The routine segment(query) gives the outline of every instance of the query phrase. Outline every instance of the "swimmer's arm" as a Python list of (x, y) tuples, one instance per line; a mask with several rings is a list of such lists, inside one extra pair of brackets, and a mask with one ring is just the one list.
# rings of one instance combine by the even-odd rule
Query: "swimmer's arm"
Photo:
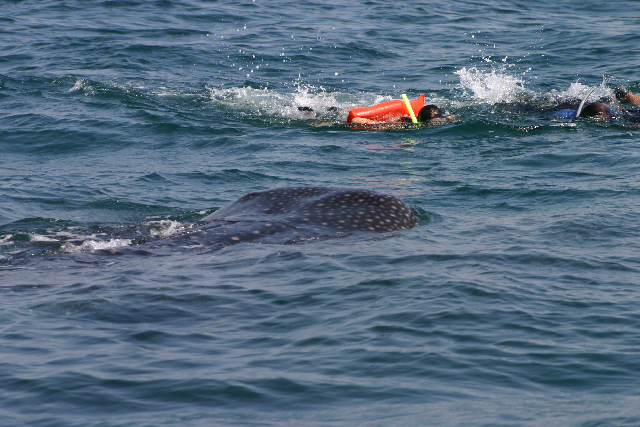
[[(384, 124), (382, 123), (390, 124), (387, 122), (379, 121), (375, 120), (358, 117), (354, 117), (351, 122), (353, 124)], [(453, 115), (449, 115), (451, 116), (435, 118), (431, 119), (428, 123), (435, 124), (443, 124), (448, 122), (452, 122), (456, 121), (457, 116)], [(397, 123), (391, 123), (397, 125)]]
[(629, 92), (619, 101), (622, 103), (630, 103), (635, 106), (639, 106), (640, 104), (640, 95), (635, 95), (630, 92)]
[(385, 123), (383, 122), (365, 118), (357, 117), (356, 117), (352, 119), (351, 123), (354, 124), (376, 124)]

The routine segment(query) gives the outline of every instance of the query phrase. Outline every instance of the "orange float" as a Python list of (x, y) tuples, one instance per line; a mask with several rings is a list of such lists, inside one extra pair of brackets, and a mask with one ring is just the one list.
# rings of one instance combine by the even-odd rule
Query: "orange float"
[[(347, 119), (347, 123), (351, 123), (354, 118), (358, 117), (385, 122), (394, 122), (398, 121), (403, 117), (411, 117), (405, 103), (401, 100), (391, 100), (373, 106), (351, 109)], [(424, 106), (425, 95), (424, 94), (409, 102), (417, 117), (417, 115)]]

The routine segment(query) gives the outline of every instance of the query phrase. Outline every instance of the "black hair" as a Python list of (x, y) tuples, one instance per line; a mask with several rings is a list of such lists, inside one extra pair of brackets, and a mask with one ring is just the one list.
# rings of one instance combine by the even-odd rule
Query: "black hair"
[(420, 122), (428, 121), (437, 118), (443, 118), (444, 116), (442, 110), (435, 105), (431, 104), (423, 107), (418, 114), (417, 119)]
[(594, 102), (586, 105), (582, 110), (579, 117), (585, 117), (587, 118), (592, 117), (605, 116), (609, 117), (611, 115), (609, 107), (604, 104), (598, 102)]

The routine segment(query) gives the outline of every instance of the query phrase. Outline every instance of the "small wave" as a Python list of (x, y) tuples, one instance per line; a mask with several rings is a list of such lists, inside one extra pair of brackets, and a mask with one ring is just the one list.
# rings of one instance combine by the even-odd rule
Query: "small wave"
[(0, 246), (7, 245), (11, 245), (13, 244), (12, 240), (13, 236), (13, 234), (8, 234), (4, 236), (0, 236)]

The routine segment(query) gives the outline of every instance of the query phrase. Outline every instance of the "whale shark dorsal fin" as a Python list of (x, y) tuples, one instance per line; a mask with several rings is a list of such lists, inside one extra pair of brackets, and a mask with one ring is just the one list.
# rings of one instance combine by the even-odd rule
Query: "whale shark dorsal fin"
[(576, 118), (578, 118), (579, 117), (585, 103), (590, 95), (595, 91), (596, 87), (595, 87), (584, 97), (579, 105), (578, 109), (576, 111)]

